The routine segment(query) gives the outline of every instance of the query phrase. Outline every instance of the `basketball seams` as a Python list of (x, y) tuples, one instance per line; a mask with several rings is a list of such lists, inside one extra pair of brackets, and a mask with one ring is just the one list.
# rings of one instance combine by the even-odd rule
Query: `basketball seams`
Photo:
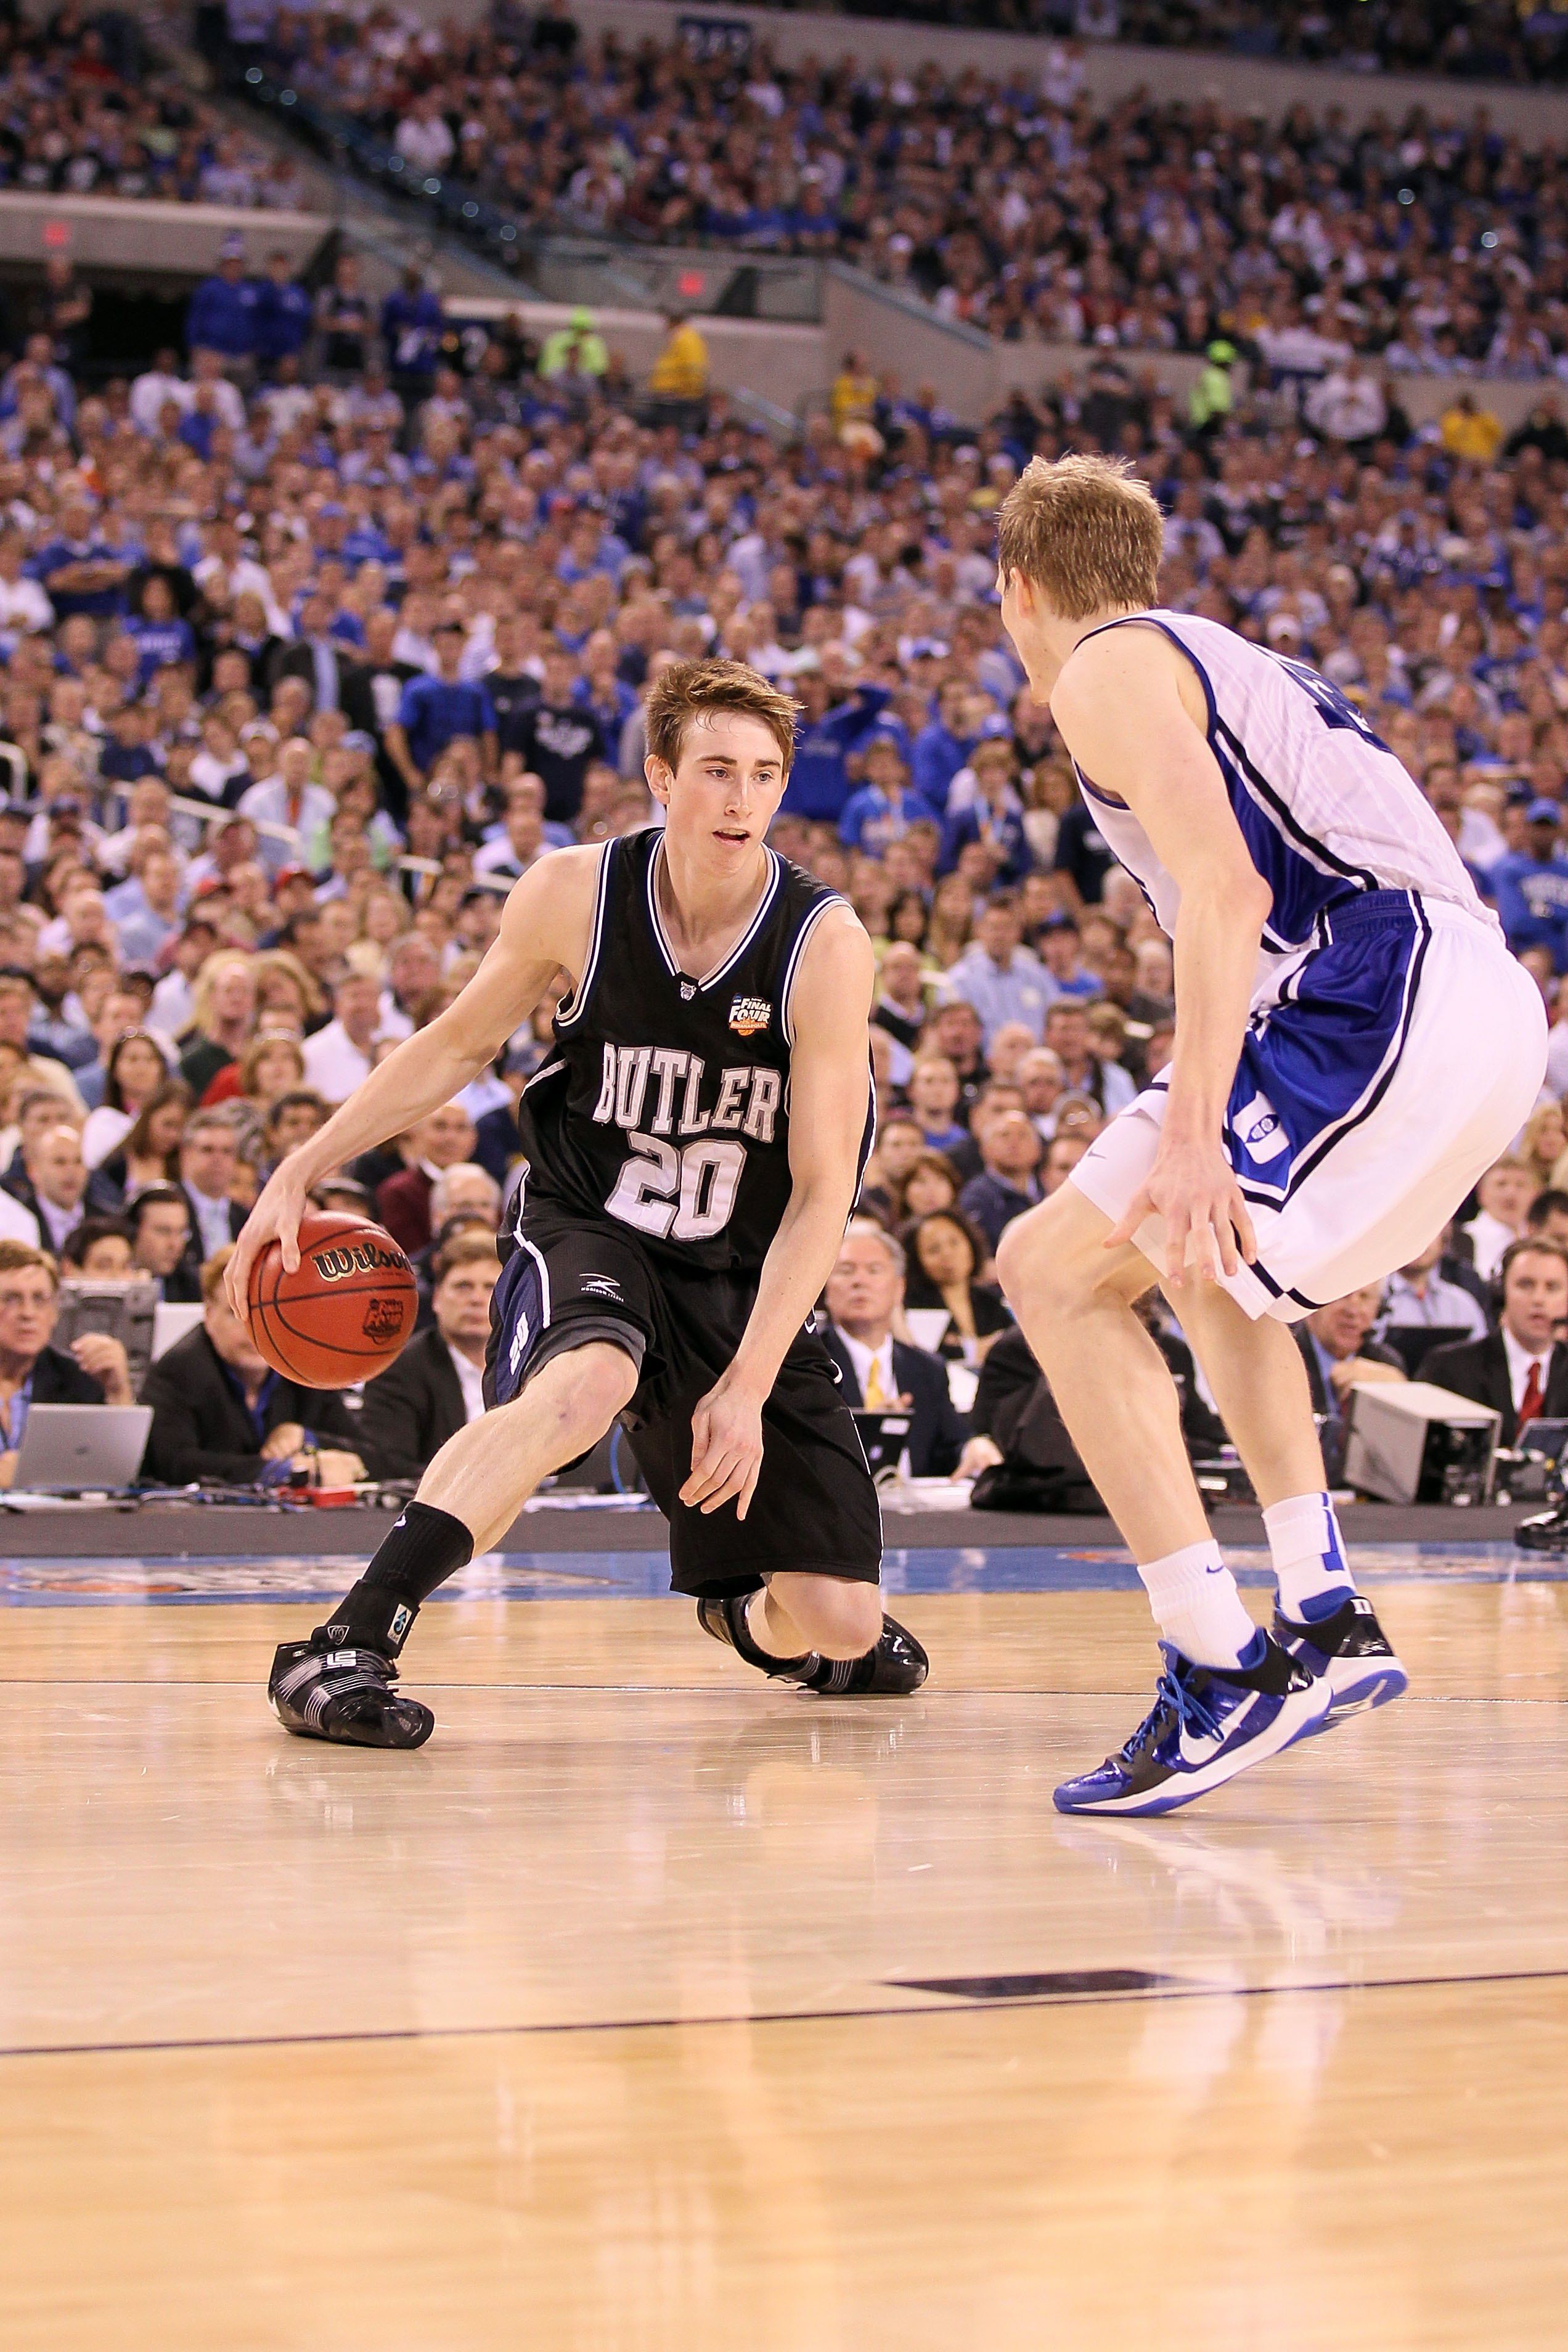
[[(284, 1271), (280, 1246), (274, 1240), (261, 1252), (253, 1268), (249, 1287), (252, 1326), (258, 1349), (274, 1370), (304, 1387), (327, 1390), (346, 1386), (394, 1363), (412, 1332), (417, 1311), (417, 1289), (409, 1262), (389, 1234), (368, 1220), (332, 1213), (316, 1213), (300, 1223), (301, 1267), (291, 1276)], [(365, 1342), (362, 1330), (342, 1340), (310, 1327), (313, 1320), (341, 1321), (338, 1301), (352, 1313), (360, 1301), (400, 1302), (403, 1325), (395, 1337), (380, 1346)], [(310, 1266), (313, 1256), (326, 1248), (363, 1246), (371, 1241), (392, 1255), (394, 1262), (376, 1272), (357, 1270), (345, 1278), (327, 1284)]]

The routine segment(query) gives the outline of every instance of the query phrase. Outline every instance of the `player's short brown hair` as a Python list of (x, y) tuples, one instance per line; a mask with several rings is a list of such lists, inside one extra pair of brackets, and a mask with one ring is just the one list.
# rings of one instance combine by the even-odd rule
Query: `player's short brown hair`
[(1083, 620), (1108, 609), (1145, 609), (1156, 604), (1163, 534), (1163, 518), (1152, 494), (1126, 460), (1070, 453), (1052, 462), (1037, 457), (1028, 465), (1004, 500), (999, 512), (997, 551), (1003, 574), (1019, 574), (1039, 590), (1052, 611), (1065, 620)]
[(689, 726), (711, 713), (727, 712), (756, 719), (774, 734), (787, 775), (794, 756), (796, 706), (792, 698), (770, 685), (762, 674), (741, 661), (717, 658), (678, 662), (666, 668), (650, 691), (645, 711), (647, 751), (673, 772), (678, 768)]

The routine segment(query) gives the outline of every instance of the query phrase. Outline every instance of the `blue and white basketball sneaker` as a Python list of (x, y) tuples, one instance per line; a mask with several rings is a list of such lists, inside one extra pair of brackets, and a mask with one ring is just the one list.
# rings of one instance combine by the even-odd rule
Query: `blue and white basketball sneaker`
[(1182, 1807), (1319, 1727), (1331, 1703), (1329, 1689), (1261, 1630), (1248, 1647), (1248, 1664), (1223, 1670), (1195, 1664), (1162, 1643), (1166, 1670), (1159, 1681), (1154, 1706), (1120, 1752), (1093, 1771), (1064, 1783), (1055, 1790), (1055, 1805), (1064, 1813), (1159, 1814)]
[(1408, 1675), (1382, 1630), (1369, 1600), (1353, 1592), (1333, 1612), (1309, 1622), (1289, 1618), (1276, 1608), (1273, 1631), (1278, 1643), (1330, 1693), (1330, 1706), (1316, 1730), (1325, 1729), (1352, 1714), (1375, 1708), (1401, 1696), (1408, 1687)]

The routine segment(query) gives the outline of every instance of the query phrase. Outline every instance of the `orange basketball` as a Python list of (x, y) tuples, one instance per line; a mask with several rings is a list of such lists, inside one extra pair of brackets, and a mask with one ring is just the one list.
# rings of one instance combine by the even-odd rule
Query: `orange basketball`
[(414, 1331), (417, 1309), (416, 1282), (405, 1254), (384, 1229), (367, 1219), (343, 1213), (310, 1212), (300, 1222), (300, 1263), (295, 1273), (285, 1272), (279, 1242), (272, 1239), (259, 1253), (249, 1272), (250, 1329), (259, 1354), (280, 1375), (314, 1389), (335, 1389), (373, 1377), (394, 1360)]

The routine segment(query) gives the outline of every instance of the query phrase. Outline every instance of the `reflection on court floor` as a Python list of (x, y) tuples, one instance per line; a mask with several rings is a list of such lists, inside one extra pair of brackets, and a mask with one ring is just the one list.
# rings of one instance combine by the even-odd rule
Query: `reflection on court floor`
[[(186, 1603), (334, 1600), (362, 1572), (362, 1554), (322, 1554), (313, 1558), (83, 1558), (76, 1561), (0, 1557), (0, 1606), (122, 1603)], [(883, 1586), (891, 1592), (991, 1593), (1133, 1591), (1139, 1583), (1129, 1555), (1120, 1548), (1087, 1540), (1082, 1546), (970, 1545), (886, 1550)], [(436, 1603), (475, 1598), (526, 1600), (606, 1597), (656, 1597), (668, 1592), (668, 1553), (608, 1549), (600, 1553), (499, 1552), (481, 1555), (433, 1597)], [(1414, 1579), (1531, 1584), (1563, 1580), (1568, 1565), (1523, 1554), (1505, 1541), (1356, 1544), (1353, 1554), (1357, 1576), (1372, 1582)], [(1271, 1581), (1268, 1553), (1262, 1547), (1227, 1547), (1226, 1555), (1243, 1585), (1265, 1586)]]

